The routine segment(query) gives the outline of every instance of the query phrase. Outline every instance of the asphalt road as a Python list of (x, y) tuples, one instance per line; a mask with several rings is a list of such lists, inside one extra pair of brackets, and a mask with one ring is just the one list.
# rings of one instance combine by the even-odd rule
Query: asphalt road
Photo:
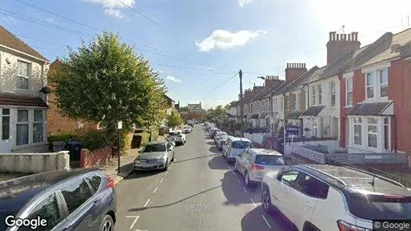
[(116, 185), (118, 200), (117, 206), (118, 210), (116, 226), (116, 230), (123, 231), (131, 230), (162, 231), (182, 231), (186, 230), (213, 231), (263, 231), (267, 230), (286, 231), (290, 230), (287, 223), (279, 215), (273, 214), (269, 215), (264, 212), (261, 206), (260, 188), (247, 189), (241, 176), (233, 171), (233, 167), (227, 164), (215, 147), (212, 140), (207, 138), (201, 125), (197, 125), (192, 133), (187, 135), (187, 144), (176, 148), (176, 159), (167, 172), (133, 173)]

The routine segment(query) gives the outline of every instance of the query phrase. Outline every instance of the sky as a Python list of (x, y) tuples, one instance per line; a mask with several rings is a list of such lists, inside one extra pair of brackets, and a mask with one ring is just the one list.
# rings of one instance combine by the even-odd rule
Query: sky
[(238, 100), (239, 88), (238, 70), (243, 70), (243, 89), (251, 88), (254, 84), (262, 86), (263, 82), (258, 76), (275, 75), (284, 80), (284, 70), (288, 62), (306, 63), (308, 69), (316, 65), (320, 67), (326, 64), (326, 45), (330, 31), (345, 33), (357, 32), (362, 46), (371, 43), (387, 32), (397, 33), (407, 28), (411, 22), (411, 0), (374, 1), (364, 0), (321, 0), (315, 1), (301, 0), (117, 0), (0, 0), (0, 24), (32, 47), (52, 62), (58, 57), (62, 58), (67, 56), (69, 47), (76, 50), (82, 41), (88, 42), (104, 30), (116, 32), (123, 42), (134, 47), (136, 54), (144, 56), (165, 81), (168, 90), (167, 94), (174, 100), (184, 106), (190, 103), (201, 103), (206, 109)]

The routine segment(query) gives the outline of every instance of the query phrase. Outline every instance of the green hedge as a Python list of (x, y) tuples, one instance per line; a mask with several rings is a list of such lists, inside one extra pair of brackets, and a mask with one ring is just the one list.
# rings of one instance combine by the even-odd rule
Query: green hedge
[(75, 140), (79, 139), (79, 135), (75, 133), (62, 133), (60, 134), (52, 135), (48, 136), (48, 143), (53, 143), (55, 141), (62, 141), (67, 142), (71, 140)]
[(107, 141), (104, 133), (100, 131), (93, 130), (82, 134), (79, 137), (79, 139), (82, 145), (82, 147), (90, 150), (94, 150), (107, 146)]

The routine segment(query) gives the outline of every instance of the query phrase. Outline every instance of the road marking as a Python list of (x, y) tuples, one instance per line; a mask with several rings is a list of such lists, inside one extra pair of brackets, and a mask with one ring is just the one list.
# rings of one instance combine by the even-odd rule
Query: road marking
[(241, 185), (242, 181), (241, 183), (240, 179), (237, 178), (237, 180)]
[(169, 174), (167, 173), (169, 172), (165, 172), (165, 175)]
[(144, 208), (147, 206), (150, 200), (149, 198), (144, 205)]
[(135, 229), (135, 231), (149, 231), (147, 230)]
[(254, 199), (250, 198), (251, 201), (256, 208), (257, 206), (257, 204), (252, 200)]
[(157, 186), (153, 192), (153, 193), (157, 193), (155, 192), (159, 189), (158, 188)]
[(264, 215), (261, 215), (261, 216), (269, 228), (271, 228), (271, 226), (267, 220)]
[(129, 229), (132, 229), (135, 224), (139, 218), (139, 216), (126, 216), (126, 218), (134, 218), (134, 220)]
[(160, 183), (162, 183), (164, 179), (163, 177), (160, 181)]
[(247, 194), (248, 192), (244, 186), (243, 189)]

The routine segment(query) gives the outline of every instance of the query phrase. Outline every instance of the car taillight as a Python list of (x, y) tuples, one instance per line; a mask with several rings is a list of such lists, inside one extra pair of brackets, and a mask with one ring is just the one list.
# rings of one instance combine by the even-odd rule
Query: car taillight
[(260, 165), (252, 165), (252, 169), (253, 171), (264, 170), (264, 167)]
[(348, 223), (344, 221), (338, 220), (340, 221), (337, 221), (338, 226), (339, 230), (340, 231), (372, 231), (372, 229), (369, 229), (361, 227), (356, 226), (352, 224)]
[(107, 184), (107, 188), (114, 188), (115, 183), (113, 179), (108, 176), (105, 176), (106, 178), (109, 182)]

